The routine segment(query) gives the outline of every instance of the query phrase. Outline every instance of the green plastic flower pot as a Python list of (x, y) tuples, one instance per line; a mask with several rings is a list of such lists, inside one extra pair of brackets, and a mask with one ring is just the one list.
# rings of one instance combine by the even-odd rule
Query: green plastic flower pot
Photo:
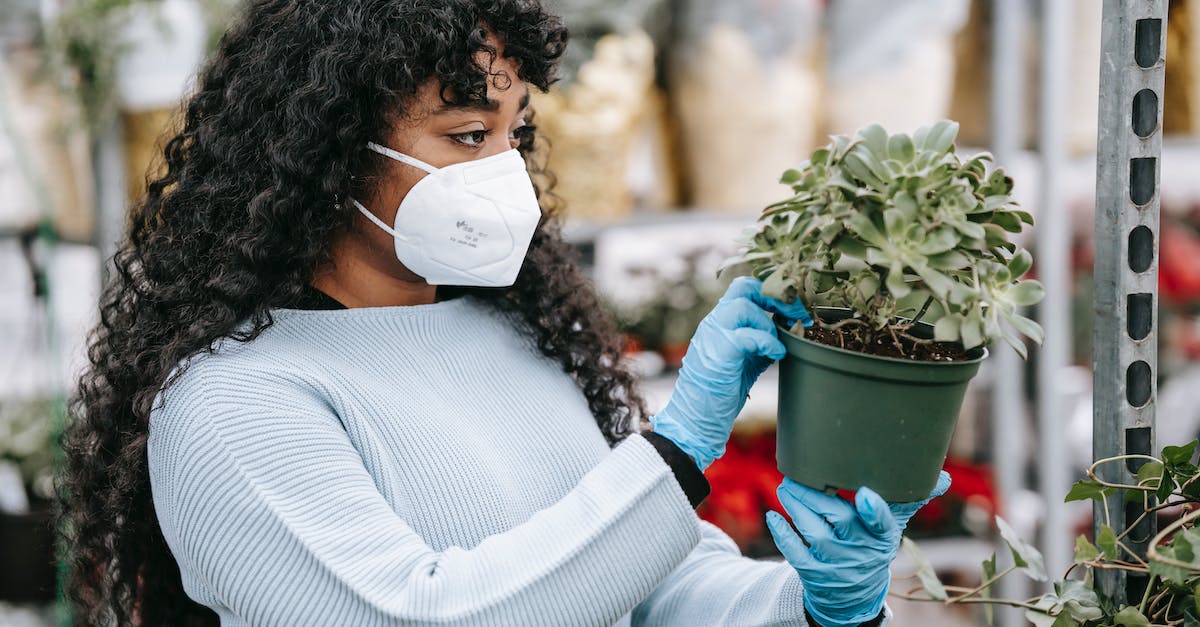
[[(829, 346), (794, 335), (779, 324), (779, 335), (789, 354), (781, 361), (776, 463), (784, 475), (807, 486), (826, 491), (870, 487), (890, 502), (909, 502), (925, 499), (934, 487), (943, 464), (970, 379), (975, 376), (988, 351), (981, 347), (968, 352), (969, 361), (947, 362), (913, 361), (875, 356)], [(820, 308), (819, 312), (824, 321), (843, 319), (851, 314), (846, 310)], [(922, 323), (911, 332), (920, 337), (932, 337), (932, 326)]]

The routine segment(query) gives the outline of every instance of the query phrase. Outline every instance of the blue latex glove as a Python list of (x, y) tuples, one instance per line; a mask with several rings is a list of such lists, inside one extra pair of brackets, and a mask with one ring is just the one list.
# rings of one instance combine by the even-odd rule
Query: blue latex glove
[(781, 514), (773, 511), (767, 513), (767, 525), (781, 553), (797, 571), (803, 584), (803, 601), (808, 613), (824, 627), (836, 627), (857, 625), (874, 619), (882, 610), (891, 577), (890, 566), (898, 551), (902, 533), (912, 515), (930, 500), (944, 493), (950, 485), (950, 476), (942, 471), (937, 485), (928, 499), (912, 503), (888, 504), (877, 493), (865, 487), (858, 490), (853, 505), (840, 498), (785, 479), (778, 489), (779, 499), (795, 525), (795, 531)]
[(713, 310), (703, 319), (689, 345), (671, 398), (666, 407), (652, 418), (653, 431), (671, 440), (696, 461), (702, 471), (724, 453), (734, 420), (741, 410), (751, 386), (768, 366), (786, 354), (786, 349), (777, 337), (769, 312), (780, 313), (790, 325), (799, 320), (809, 327), (813, 321), (799, 300), (787, 304), (761, 294), (762, 281), (749, 277), (740, 277), (734, 280)]

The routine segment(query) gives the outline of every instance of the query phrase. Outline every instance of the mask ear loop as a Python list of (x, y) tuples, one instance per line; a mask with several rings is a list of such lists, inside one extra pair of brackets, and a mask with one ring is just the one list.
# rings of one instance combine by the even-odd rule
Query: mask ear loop
[(396, 232), (379, 218), (362, 205), (360, 202), (355, 199), (351, 198), (351, 200), (357, 209), (365, 216), (375, 224), (386, 232), (396, 238)]
[[(425, 171), (430, 174), (435, 173), (438, 169), (424, 162), (374, 142), (367, 142), (367, 148), (382, 155)], [(396, 238), (396, 232), (378, 217), (367, 209), (356, 199), (350, 198), (357, 210), (379, 227)]]
[(430, 174), (435, 173), (438, 169), (424, 162), (374, 142), (367, 142), (367, 148), (382, 155), (425, 171)]

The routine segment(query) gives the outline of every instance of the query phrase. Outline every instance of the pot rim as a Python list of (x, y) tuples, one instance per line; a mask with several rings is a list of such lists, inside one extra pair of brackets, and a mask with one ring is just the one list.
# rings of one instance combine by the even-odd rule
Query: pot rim
[[(968, 350), (968, 354), (979, 350), (978, 356), (972, 359), (957, 361), (936, 361), (901, 359), (892, 357), (882, 356), (841, 348), (814, 341), (802, 336), (792, 333), (787, 326), (782, 323), (782, 318), (776, 314), (774, 321), (778, 330), (795, 340), (811, 346), (827, 350), (837, 354), (858, 357), (891, 364), (902, 364), (907, 366), (949, 368), (978, 365), (990, 355), (987, 345)], [(813, 307), (814, 311), (824, 311), (853, 312), (849, 308), (829, 307)], [(917, 323), (932, 330), (932, 326), (924, 322)]]

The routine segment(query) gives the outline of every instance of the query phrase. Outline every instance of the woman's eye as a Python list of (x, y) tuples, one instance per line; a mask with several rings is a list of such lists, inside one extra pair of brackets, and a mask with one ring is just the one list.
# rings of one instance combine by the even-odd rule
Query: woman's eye
[(480, 147), (486, 138), (487, 134), (487, 130), (477, 130), (461, 133), (453, 134), (449, 136), (453, 141), (469, 147)]
[(510, 134), (510, 139), (513, 140), (519, 141), (530, 135), (536, 130), (536, 126), (528, 124), (522, 124), (513, 130)]

